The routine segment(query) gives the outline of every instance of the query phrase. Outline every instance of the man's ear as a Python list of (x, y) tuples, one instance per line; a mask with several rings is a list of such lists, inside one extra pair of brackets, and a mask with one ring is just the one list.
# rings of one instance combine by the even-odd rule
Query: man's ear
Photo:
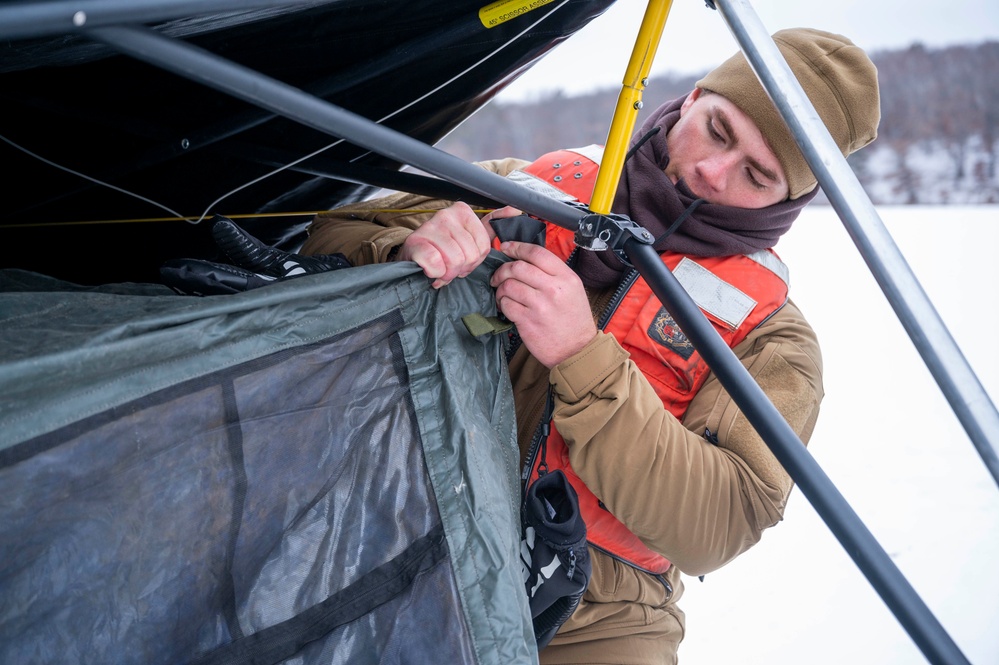
[(685, 113), (688, 108), (698, 99), (703, 91), (701, 88), (695, 88), (687, 97), (681, 106), (680, 111), (681, 116)]

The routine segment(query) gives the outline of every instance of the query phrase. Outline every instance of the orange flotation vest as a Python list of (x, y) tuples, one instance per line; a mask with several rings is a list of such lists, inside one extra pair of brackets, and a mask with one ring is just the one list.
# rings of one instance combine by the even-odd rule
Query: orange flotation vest
[[(692, 257), (667, 251), (659, 255), (730, 347), (735, 346), (787, 301), (787, 269), (774, 252), (767, 250), (748, 255), (717, 257)], [(680, 420), (711, 370), (640, 275), (634, 274), (631, 286), (609, 306), (614, 309), (603, 330), (614, 336), (645, 375), (668, 411)], [(657, 575), (665, 573), (671, 564), (665, 556), (652, 550), (608, 511), (571, 468), (568, 446), (552, 424), (544, 447), (544, 460), (536, 449), (529, 452), (530, 471), (525, 487), (538, 478), (540, 465), (564, 471), (576, 491), (590, 544), (633, 566)], [(511, 177), (533, 188), (567, 200), (578, 200), (588, 205), (599, 164), (600, 146), (558, 151), (543, 156)], [(546, 230), (546, 248), (567, 261), (575, 247), (573, 231), (548, 223)]]

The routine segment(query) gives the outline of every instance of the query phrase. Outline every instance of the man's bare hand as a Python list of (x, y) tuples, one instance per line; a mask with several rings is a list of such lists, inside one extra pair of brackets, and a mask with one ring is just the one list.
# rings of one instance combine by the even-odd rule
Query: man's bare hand
[(514, 260), (499, 267), (490, 281), (496, 289), (497, 304), (501, 312), (515, 324), (523, 342), (535, 357), (547, 367), (553, 367), (581, 350), (597, 333), (586, 293), (578, 276), (558, 257), (546, 249), (532, 244), (516, 242), (505, 242), (500, 250)]
[(519, 210), (509, 207), (497, 209), (480, 219), (466, 203), (458, 202), (438, 212), (408, 237), (397, 254), (396, 260), (415, 261), (433, 281), (432, 288), (440, 288), (455, 279), (464, 277), (471, 273), (487, 256), (495, 233), (489, 223), (490, 219), (519, 215)]

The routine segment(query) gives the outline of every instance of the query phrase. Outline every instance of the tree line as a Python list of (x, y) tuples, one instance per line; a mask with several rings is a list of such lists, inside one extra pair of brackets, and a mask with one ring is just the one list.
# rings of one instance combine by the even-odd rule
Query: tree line
[[(999, 41), (989, 41), (974, 45), (929, 48), (917, 43), (905, 49), (875, 52), (870, 55), (878, 70), (882, 115), (878, 138), (871, 147), (852, 156), (849, 161), (874, 203), (999, 203), (999, 180), (996, 161), (999, 148)], [(437, 144), (442, 149), (470, 161), (512, 156), (528, 159), (558, 149), (604, 142), (620, 89), (610, 88), (583, 95), (568, 96), (557, 92), (529, 103), (490, 103)], [(649, 112), (665, 102), (688, 93), (702, 76), (663, 75), (650, 79), (635, 127), (640, 126)]]

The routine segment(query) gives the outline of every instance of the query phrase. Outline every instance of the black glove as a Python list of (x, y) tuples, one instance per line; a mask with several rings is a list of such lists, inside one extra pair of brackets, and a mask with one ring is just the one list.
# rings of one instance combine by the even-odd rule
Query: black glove
[(198, 295), (216, 295), (236, 293), (252, 289), (285, 279), (350, 267), (349, 261), (341, 254), (307, 256), (290, 253), (265, 245), (247, 233), (226, 217), (216, 215), (213, 219), (212, 235), (216, 243), (232, 264), (219, 263), (193, 259), (179, 259), (168, 261), (161, 266), (160, 273), (164, 284), (183, 294)]
[(535, 244), (544, 247), (546, 240), (546, 228), (545, 223), (536, 218), (526, 215), (518, 215), (513, 217), (490, 219), (490, 223), (501, 242), (510, 241), (517, 241)]
[(562, 471), (556, 470), (544, 474), (530, 485), (521, 507), (522, 528), (521, 561), (538, 650), (547, 645), (561, 626), (576, 609), (592, 575), (592, 567), (586, 543), (586, 528), (579, 511), (577, 494)]

